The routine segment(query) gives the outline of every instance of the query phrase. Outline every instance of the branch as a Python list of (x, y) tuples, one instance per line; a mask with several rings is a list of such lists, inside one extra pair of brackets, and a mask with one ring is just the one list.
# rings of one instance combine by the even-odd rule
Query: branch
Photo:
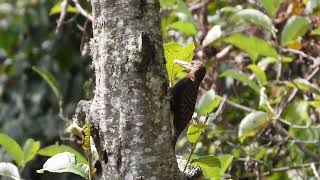
[(89, 19), (92, 23), (93, 19), (92, 15), (87, 12), (87, 11), (83, 9), (81, 5), (79, 4), (78, 0), (72, 0), (75, 5), (76, 8), (80, 13), (82, 15), (88, 19)]
[(57, 33), (61, 32), (62, 26), (67, 13), (68, 1), (69, 0), (63, 0), (61, 3), (61, 9), (60, 16), (57, 22), (56, 33)]

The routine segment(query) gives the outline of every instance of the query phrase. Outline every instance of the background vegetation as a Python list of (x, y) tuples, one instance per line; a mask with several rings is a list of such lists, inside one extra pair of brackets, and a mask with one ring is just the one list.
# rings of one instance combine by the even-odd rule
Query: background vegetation
[[(173, 64), (174, 59), (189, 61), (196, 59), (205, 62), (207, 69), (207, 75), (201, 86), (195, 117), (187, 131), (187, 137), (182, 137), (177, 146), (177, 154), (181, 155), (178, 160), (183, 171), (187, 161), (201, 168), (206, 178), (218, 179), (222, 178), (243, 179), (249, 178), (288, 179), (304, 179), (319, 178), (320, 94), (319, 86), (320, 42), (320, 2), (315, 0), (196, 0), (185, 2), (181, 0), (160, 0), (164, 46), (168, 73), (171, 85), (185, 75), (182, 68)], [(89, 99), (92, 85), (88, 44), (91, 33), (91, 22), (81, 15), (74, 3), (79, 3), (86, 11), (90, 12), (90, 3), (86, 1), (70, 1), (62, 24), (56, 23), (61, 15), (60, 1), (33, 0), (19, 0), (14, 1), (0, 1), (0, 128), (2, 133), (0, 139), (0, 161), (8, 162), (12, 160), (19, 168), (21, 176), (26, 179), (48, 179), (48, 173), (37, 175), (36, 170), (41, 169), (45, 159), (41, 155), (52, 156), (58, 152), (49, 154), (42, 150), (49, 145), (57, 143), (68, 144), (81, 151), (81, 147), (74, 141), (69, 141), (69, 135), (64, 133), (66, 124), (60, 117), (71, 117), (77, 102), (81, 99)], [(56, 80), (63, 99), (62, 112), (59, 107), (59, 99), (39, 74), (32, 69), (32, 65), (50, 73)], [(24, 146), (18, 150), (23, 155), (17, 157), (17, 153), (8, 151), (5, 145), (9, 138), (6, 134)], [(190, 165), (186, 171), (195, 168)]]

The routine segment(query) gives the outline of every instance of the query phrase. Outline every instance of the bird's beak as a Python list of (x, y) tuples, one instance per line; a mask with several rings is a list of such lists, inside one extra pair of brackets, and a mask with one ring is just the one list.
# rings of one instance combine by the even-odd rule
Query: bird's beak
[(175, 64), (178, 64), (182, 66), (188, 70), (192, 69), (191, 68), (191, 63), (189, 62), (184, 61), (176, 59), (174, 61)]

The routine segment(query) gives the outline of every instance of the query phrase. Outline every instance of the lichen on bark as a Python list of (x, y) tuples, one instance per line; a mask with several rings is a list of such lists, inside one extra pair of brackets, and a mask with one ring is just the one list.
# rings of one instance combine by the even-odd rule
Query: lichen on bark
[(93, 37), (90, 44), (96, 80), (95, 84), (94, 97), (90, 102), (90, 108), (86, 120), (90, 121), (98, 134), (95, 139), (98, 149), (102, 166), (104, 179), (180, 179), (174, 153), (171, 144), (171, 133), (169, 99), (167, 93), (168, 83), (162, 46), (162, 38), (160, 29), (159, 6), (158, 0), (91, 0), (93, 16)]

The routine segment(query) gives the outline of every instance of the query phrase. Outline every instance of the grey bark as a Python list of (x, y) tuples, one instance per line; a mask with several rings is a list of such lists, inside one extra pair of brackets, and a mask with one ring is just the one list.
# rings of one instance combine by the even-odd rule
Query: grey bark
[(104, 179), (180, 179), (174, 152), (171, 145), (171, 132), (169, 100), (167, 93), (168, 83), (162, 46), (162, 38), (160, 29), (159, 6), (158, 0), (91, 0), (93, 16), (93, 37), (90, 42), (91, 52), (96, 79), (96, 86), (94, 92), (94, 98), (90, 101), (89, 109), (83, 111), (86, 115), (85, 119), (91, 122), (97, 134), (95, 138), (100, 157)]

